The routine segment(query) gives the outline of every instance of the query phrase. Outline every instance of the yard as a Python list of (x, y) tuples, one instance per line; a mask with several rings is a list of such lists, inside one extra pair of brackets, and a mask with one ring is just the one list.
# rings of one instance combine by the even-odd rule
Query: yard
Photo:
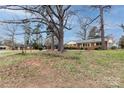
[(25, 55), (21, 54), (21, 52), (15, 51), (16, 52), (11, 51), (7, 52), (0, 52), (0, 87), (51, 87), (77, 87), (81, 88), (86, 87), (124, 87), (124, 50), (104, 50), (106, 51), (99, 50), (97, 51), (93, 50), (89, 51), (77, 50), (79, 51), (73, 50), (69, 50), (71, 51), (67, 51), (62, 54), (60, 54), (56, 52), (41, 51), (29, 52)]

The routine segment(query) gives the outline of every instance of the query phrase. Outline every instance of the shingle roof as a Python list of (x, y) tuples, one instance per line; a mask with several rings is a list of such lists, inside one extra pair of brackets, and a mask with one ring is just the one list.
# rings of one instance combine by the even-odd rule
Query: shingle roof
[[(78, 43), (84, 43), (97, 42), (101, 42), (101, 38), (97, 38), (95, 39), (91, 39), (80, 41), (82, 40), (75, 41)], [(105, 38), (105, 41), (107, 41), (107, 38)]]

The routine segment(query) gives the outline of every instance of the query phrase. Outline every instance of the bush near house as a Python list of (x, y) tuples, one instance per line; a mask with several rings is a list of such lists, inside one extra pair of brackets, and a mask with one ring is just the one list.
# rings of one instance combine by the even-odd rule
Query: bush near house
[(114, 50), (118, 48), (116, 46), (112, 46), (111, 49)]

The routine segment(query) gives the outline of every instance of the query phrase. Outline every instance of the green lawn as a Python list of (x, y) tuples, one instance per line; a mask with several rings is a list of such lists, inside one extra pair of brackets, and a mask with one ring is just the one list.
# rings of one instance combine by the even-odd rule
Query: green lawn
[(60, 54), (56, 52), (41, 51), (33, 52), (29, 52), (25, 55), (23, 55), (18, 52), (14, 53), (13, 52), (9, 53), (12, 55), (0, 54), (0, 61), (0, 87), (124, 87), (124, 50), (110, 50), (100, 51), (102, 50), (97, 51), (93, 50), (87, 51), (77, 51), (73, 50), (75, 51), (67, 51), (62, 54)]

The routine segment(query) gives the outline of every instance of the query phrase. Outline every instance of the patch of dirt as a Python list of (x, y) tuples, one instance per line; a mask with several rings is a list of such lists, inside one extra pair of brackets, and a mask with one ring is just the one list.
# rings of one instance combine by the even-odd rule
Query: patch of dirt
[(27, 60), (23, 63), (26, 65), (33, 66), (40, 66), (41, 65), (41, 61), (38, 59), (34, 59), (32, 60)]
[[(117, 86), (119, 85), (120, 79), (118, 78), (113, 77), (109, 78), (107, 78), (111, 76), (107, 76), (105, 79), (103, 76), (103, 74), (99, 74), (102, 76), (94, 76), (90, 75), (93, 73), (86, 72), (88, 71), (86, 68), (86, 71), (82, 69), (78, 72), (72, 73), (74, 72), (67, 71), (67, 69), (62, 67), (60, 68), (62, 69), (58, 69), (54, 67), (53, 67), (56, 63), (60, 61), (60, 59), (50, 59), (46, 61), (45, 60), (44, 58), (40, 57), (41, 58), (28, 59), (22, 62), (15, 65), (11, 65), (11, 66), (5, 68), (1, 68), (0, 71), (0, 87), (25, 87), (23, 88), (30, 87), (40, 87), (38, 88), (45, 87), (108, 87), (116, 85)], [(92, 61), (90, 64), (90, 68), (92, 68), (96, 69), (98, 65), (97, 64), (97, 63)], [(81, 69), (79, 65), (76, 66), (76, 67)], [(111, 71), (107, 73), (109, 73), (109, 75), (111, 75)], [(68, 60), (70, 61), (69, 58)], [(47, 62), (48, 61), (50, 62)]]

